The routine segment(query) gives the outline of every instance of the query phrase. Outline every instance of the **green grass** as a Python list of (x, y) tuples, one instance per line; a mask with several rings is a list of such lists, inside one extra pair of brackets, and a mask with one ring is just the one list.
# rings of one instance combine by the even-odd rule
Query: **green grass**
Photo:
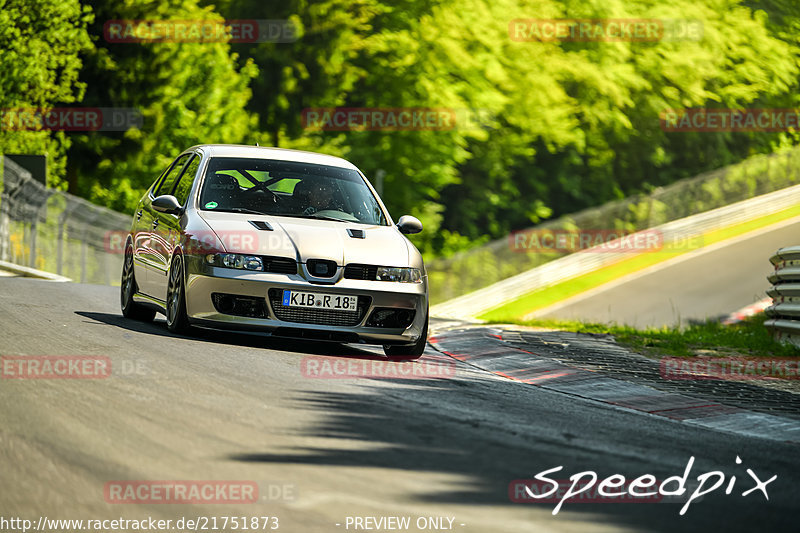
[[(688, 245), (684, 250), (673, 251), (666, 248), (662, 251), (641, 253), (579, 277), (570, 279), (545, 288), (536, 290), (482, 314), (478, 318), (492, 322), (506, 322), (519, 320), (527, 314), (628, 275), (681, 255), (697, 248)], [(742, 235), (800, 215), (800, 204), (774, 213), (707, 233), (702, 236), (702, 246), (706, 246)], [(764, 262), (770, 259), (765, 257)]]
[(583, 333), (612, 335), (619, 344), (639, 353), (652, 357), (689, 357), (699, 355), (734, 357), (763, 357), (800, 358), (800, 349), (794, 346), (782, 344), (774, 340), (764, 326), (765, 315), (761, 314), (735, 325), (728, 326), (715, 322), (691, 325), (684, 328), (673, 327), (638, 329), (627, 326), (592, 324), (568, 321), (535, 320), (531, 321), (516, 321), (515, 324)]

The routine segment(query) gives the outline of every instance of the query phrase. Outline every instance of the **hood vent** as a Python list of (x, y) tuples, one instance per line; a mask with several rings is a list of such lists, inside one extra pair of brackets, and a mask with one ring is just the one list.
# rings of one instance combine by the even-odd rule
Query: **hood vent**
[(273, 231), (273, 230), (272, 226), (268, 223), (264, 221), (252, 221), (252, 220), (248, 222), (256, 228), (263, 231)]
[(349, 228), (347, 229), (348, 235), (352, 238), (361, 239), (365, 239), (365, 231), (361, 229), (357, 229)]

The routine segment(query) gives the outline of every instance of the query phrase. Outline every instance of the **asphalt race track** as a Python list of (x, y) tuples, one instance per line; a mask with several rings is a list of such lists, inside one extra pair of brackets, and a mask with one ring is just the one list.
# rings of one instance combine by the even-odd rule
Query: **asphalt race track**
[[(250, 335), (202, 331), (191, 337), (171, 336), (160, 317), (154, 324), (133, 323), (120, 317), (117, 288), (0, 277), (0, 356), (89, 356), (110, 358), (112, 373), (103, 379), (9, 379), (5, 369), (0, 385), (0, 514), (4, 517), (67, 519), (242, 517), (279, 517), (279, 531), (300, 533), (354, 531), (354, 517), (411, 517), (410, 531), (514, 532), (583, 531), (796, 531), (800, 494), (800, 470), (797, 444), (708, 429), (509, 380), (430, 349), (418, 363), (439, 378), (374, 379), (370, 378), (324, 379), (309, 375), (309, 356), (320, 369), (341, 362), (383, 361), (377, 349), (286, 341)], [(601, 479), (619, 473), (629, 480), (649, 473), (659, 480), (682, 474), (691, 456), (696, 457), (690, 479), (715, 469), (737, 478), (731, 495), (721, 489), (692, 503), (683, 517), (680, 503), (565, 503), (557, 516), (552, 514), (555, 503), (512, 503), (508, 484), (563, 465), (555, 480), (592, 469)], [(205, 480), (250, 482), (259, 486), (255, 503), (174, 504), (157, 502), (109, 503), (108, 483), (151, 480)], [(764, 481), (777, 474), (777, 479), (767, 485), (769, 501), (757, 490), (744, 497), (740, 494), (754, 485), (747, 468)], [(417, 529), (418, 518), (446, 518)], [(776, 235), (771, 250), (791, 239)], [(767, 262), (763, 255), (741, 261)]]
[(721, 317), (766, 297), (765, 291), (771, 286), (765, 278), (774, 270), (768, 259), (780, 248), (800, 244), (800, 220), (780, 227), (733, 241), (727, 245), (715, 247), (710, 251), (701, 250), (667, 266), (660, 266), (646, 273), (640, 273), (555, 305), (537, 314), (538, 318), (573, 320), (604, 323), (613, 322), (639, 327), (670, 325)]

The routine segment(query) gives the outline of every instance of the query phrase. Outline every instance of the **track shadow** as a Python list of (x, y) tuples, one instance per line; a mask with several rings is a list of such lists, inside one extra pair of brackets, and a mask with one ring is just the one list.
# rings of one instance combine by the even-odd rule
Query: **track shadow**
[[(614, 452), (616, 435), (597, 436), (611, 441), (591, 447), (579, 444), (587, 437), (570, 432), (543, 434), (523, 426), (510, 428), (493, 421), (519, 414), (522, 422), (531, 415), (548, 419), (547, 426), (564, 413), (547, 413), (545, 409), (531, 413), (509, 404), (509, 391), (498, 391), (497, 383), (479, 378), (474, 380), (419, 380), (413, 388), (387, 389), (378, 387), (366, 394), (303, 392), (296, 397), (297, 408), (311, 410), (321, 415), (317, 426), (297, 436), (338, 439), (365, 443), (348, 449), (298, 447), (286, 452), (235, 453), (224, 458), (246, 463), (311, 465), (315, 467), (337, 466), (390, 469), (417, 472), (442, 473), (460, 477), (464, 480), (445, 491), (420, 490), (408, 497), (421, 503), (516, 506), (552, 511), (554, 503), (535, 504), (513, 503), (508, 495), (511, 480), (528, 479), (543, 468), (528, 471), (531, 465), (564, 465), (563, 478), (584, 470), (587, 464), (597, 465), (598, 479), (620, 472), (630, 480), (647, 472), (661, 479), (679, 473), (656, 457), (643, 460), (623, 451)], [(566, 504), (564, 511), (582, 514), (588, 521), (645, 531), (707, 531), (711, 529), (730, 531), (752, 531), (754, 527), (764, 526), (763, 510), (758, 512), (759, 505), (714, 496), (694, 506), (691, 519), (679, 516), (679, 504), (590, 503)], [(781, 502), (783, 508), (768, 518), (778, 528), (794, 519), (786, 512), (786, 502)], [(447, 409), (440, 413), (435, 406), (448, 401)], [(522, 387), (514, 387), (512, 394), (526, 395)], [(534, 403), (522, 400), (522, 405), (529, 409)], [(463, 411), (453, 407), (457, 403), (464, 403)], [(555, 526), (559, 517), (553, 517), (548, 523)], [(391, 472), (386, 472), (386, 482), (391, 483)], [(606, 453), (598, 453), (598, 447), (607, 449)], [(414, 401), (402, 401), (412, 394)], [(476, 403), (483, 406), (479, 411), (474, 409)], [(571, 514), (573, 520), (581, 516)]]
[(193, 327), (190, 335), (177, 335), (168, 331), (163, 319), (152, 322), (145, 322), (127, 319), (118, 314), (84, 311), (75, 311), (76, 314), (94, 322), (98, 322), (134, 332), (161, 337), (178, 339), (183, 338), (197, 341), (224, 344), (247, 347), (262, 348), (301, 353), (358, 358), (383, 358), (383, 356), (361, 348), (357, 345), (299, 339), (293, 339), (274, 337), (264, 333), (242, 332), (227, 330), (217, 330)]

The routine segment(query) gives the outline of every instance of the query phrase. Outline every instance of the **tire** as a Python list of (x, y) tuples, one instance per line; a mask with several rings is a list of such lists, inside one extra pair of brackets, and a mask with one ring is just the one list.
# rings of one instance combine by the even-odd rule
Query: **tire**
[(138, 291), (133, 265), (133, 250), (131, 246), (126, 247), (122, 272), (120, 292), (120, 299), (122, 315), (126, 318), (146, 322), (150, 322), (155, 318), (156, 311), (135, 302), (133, 297)]
[(383, 345), (383, 349), (386, 356), (391, 359), (404, 360), (415, 360), (419, 358), (423, 355), (427, 342), (429, 317), (426, 311), (425, 323), (420, 337), (416, 343), (405, 345)]
[(186, 312), (184, 274), (184, 264), (182, 256), (176, 253), (168, 273), (168, 282), (166, 308), (167, 327), (170, 332), (175, 333), (186, 333), (190, 328), (187, 314)]

